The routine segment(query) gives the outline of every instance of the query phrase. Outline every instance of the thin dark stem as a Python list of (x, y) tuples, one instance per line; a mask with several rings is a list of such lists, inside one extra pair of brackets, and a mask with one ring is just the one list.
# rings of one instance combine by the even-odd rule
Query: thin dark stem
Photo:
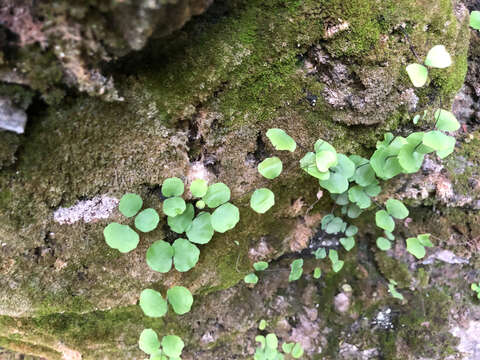
[(423, 63), (417, 54), (413, 45), (411, 42), (409, 37), (405, 30), (402, 27), (401, 30), (403, 34), (409, 45), (409, 47), (411, 51), (415, 57), (417, 59), (418, 63)]

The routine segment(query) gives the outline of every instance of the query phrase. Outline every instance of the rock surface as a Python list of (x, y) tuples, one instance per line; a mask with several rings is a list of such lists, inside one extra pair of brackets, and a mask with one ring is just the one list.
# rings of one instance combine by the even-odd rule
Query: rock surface
[[(478, 277), (480, 224), (477, 204), (480, 200), (480, 135), (475, 117), (479, 35), (468, 29), (468, 11), (463, 5), (449, 0), (382, 1), (366, 0), (245, 1), (216, 1), (205, 14), (193, 19), (183, 28), (157, 41), (210, 3), (179, 1), (172, 5), (172, 25), (162, 26), (160, 2), (96, 3), (69, 7), (67, 1), (58, 1), (51, 33), (45, 34), (30, 2), (24, 1), (14, 11), (30, 27), (20, 27), (12, 20), (7, 26), (20, 50), (15, 61), (29, 71), (14, 74), (7, 63), (3, 78), (16, 81), (17, 104), (31, 100), (31, 89), (49, 104), (33, 99), (26, 135), (0, 134), (0, 180), (0, 347), (48, 359), (142, 359), (137, 337), (144, 327), (181, 336), (186, 344), (182, 359), (247, 359), (253, 356), (260, 318), (267, 320), (266, 332), (275, 332), (282, 341), (298, 341), (305, 350), (305, 359), (429, 359), (468, 358), (475, 321), (480, 321), (479, 307), (469, 287)], [(394, 194), (410, 206), (410, 220), (400, 224), (395, 247), (384, 254), (375, 247), (376, 232), (369, 213), (355, 221), (360, 230), (355, 248), (347, 253), (339, 248), (339, 240), (320, 231), (319, 220), (333, 208), (329, 195), (318, 196), (318, 182), (299, 171), (297, 162), (319, 137), (331, 142), (340, 152), (369, 156), (386, 131), (405, 134), (413, 131), (412, 116), (440, 105), (452, 105), (464, 127), (455, 134), (459, 143), (453, 155), (443, 161), (431, 157), (419, 173), (386, 183), (378, 202)], [(174, 240), (163, 216), (157, 230), (143, 235), (138, 248), (125, 256), (107, 246), (101, 231), (111, 221), (125, 221), (114, 205), (125, 192), (140, 193), (147, 207), (161, 208), (160, 185), (165, 178), (175, 175), (187, 181), (197, 176), (226, 183), (232, 189), (232, 200), (240, 209), (240, 222), (233, 231), (216, 235), (210, 243), (202, 246), (199, 264), (188, 272), (153, 273), (145, 263), (145, 251), (156, 239)], [(163, 291), (176, 284), (188, 287), (196, 296), (192, 312), (179, 317), (170, 312), (162, 319), (145, 318), (137, 304), (140, 291), (148, 287)], [(403, 67), (416, 60), (410, 46), (421, 58), (434, 43), (443, 43), (454, 57), (454, 66), (444, 71), (432, 71), (429, 86), (420, 90), (411, 87)], [(420, 263), (405, 251), (404, 240), (412, 234), (430, 232), (436, 248), (427, 254), (433, 263)], [(261, 217), (249, 208), (250, 193), (256, 188), (268, 186), (277, 194), (275, 208)], [(300, 148), (293, 154), (275, 152), (265, 135), (267, 128), (281, 127), (295, 138)], [(268, 182), (259, 176), (256, 167), (266, 156), (281, 156), (285, 169), (278, 181)], [(333, 273), (329, 261), (317, 261), (310, 253), (320, 246), (338, 249), (345, 266), (340, 273)], [(241, 281), (259, 259), (271, 263), (254, 288)], [(289, 265), (294, 258), (304, 258), (304, 274), (298, 282), (288, 282)], [(349, 306), (335, 312), (335, 296), (345, 292), (348, 285)], [(388, 279), (396, 280), (403, 302), (389, 296)], [(64, 83), (72, 85), (95, 96), (65, 92)], [(127, 21), (114, 32), (111, 26), (124, 17), (136, 20), (137, 28)], [(65, 33), (67, 48), (51, 48)], [(465, 87), (455, 99), (467, 72), (467, 58), (471, 60)], [(322, 277), (316, 281), (312, 275), (315, 267), (322, 268)], [(33, 48), (47, 46), (33, 61)], [(145, 45), (144, 50), (113, 60)], [(112, 61), (99, 72), (101, 60)], [(46, 1), (42, 12), (53, 7)], [(105, 39), (100, 47), (94, 39)]]

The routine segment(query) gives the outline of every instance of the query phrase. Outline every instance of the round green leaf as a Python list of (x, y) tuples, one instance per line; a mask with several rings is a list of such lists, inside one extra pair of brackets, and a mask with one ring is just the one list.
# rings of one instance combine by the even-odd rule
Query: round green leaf
[(181, 338), (175, 335), (167, 335), (162, 338), (162, 340), (161, 345), (164, 353), (171, 358), (178, 358), (181, 354), (184, 347), (184, 343)]
[(207, 192), (203, 198), (203, 200), (209, 208), (215, 208), (229, 201), (231, 195), (230, 190), (226, 184), (222, 183), (216, 183), (209, 186)]
[(261, 329), (262, 331), (265, 330), (267, 324), (266, 320), (262, 319), (261, 320), (258, 327), (260, 331)]
[(253, 266), (256, 271), (262, 271), (267, 269), (269, 265), (268, 264), (268, 263), (264, 261), (261, 261), (254, 263)]
[(291, 354), (294, 359), (299, 359), (302, 355), (303, 357), (304, 351), (300, 343), (296, 343), (292, 350)]
[(348, 197), (350, 201), (357, 204), (361, 209), (365, 209), (371, 206), (371, 199), (361, 186), (357, 185), (352, 187), (348, 190)]
[(250, 201), (250, 205), (252, 209), (258, 213), (262, 214), (269, 210), (275, 203), (274, 193), (270, 190), (266, 188), (256, 189), (252, 195)]
[(347, 216), (353, 219), (356, 218), (362, 213), (362, 209), (361, 209), (355, 204), (349, 204), (347, 208)]
[(383, 251), (387, 251), (387, 250), (391, 249), (391, 242), (387, 239), (383, 237), (378, 237), (376, 241), (376, 244), (379, 249)]
[(211, 221), (211, 214), (204, 212), (200, 212), (197, 216), (193, 221), (189, 228), (187, 229), (186, 233), (187, 237), (191, 242), (199, 244), (205, 244), (209, 242), (213, 236), (214, 232)]
[(199, 259), (200, 251), (197, 246), (196, 246), (189, 241), (180, 237), (179, 239), (176, 239), (172, 246), (174, 250), (174, 257), (173, 259), (176, 270), (180, 272), (185, 272), (189, 270), (195, 266)]
[(345, 233), (346, 236), (348, 237), (356, 235), (358, 231), (358, 227), (357, 227), (354, 225), (349, 225), (346, 230)]
[(427, 66), (435, 68), (444, 68), (448, 67), (452, 65), (452, 60), (450, 55), (446, 50), (445, 46), (441, 45), (436, 45), (429, 51), (426, 57), (425, 64)]
[(137, 229), (142, 232), (149, 232), (155, 229), (157, 226), (159, 222), (159, 216), (157, 212), (153, 209), (151, 207), (140, 212), (136, 217), (134, 222)]
[(437, 156), (442, 159), (446, 158), (449, 155), (453, 152), (455, 148), (456, 140), (455, 138), (451, 136), (447, 136), (444, 141), (446, 142), (445, 147), (444, 149), (440, 150), (437, 151)]
[(330, 194), (331, 198), (334, 200), (337, 205), (347, 205), (349, 202), (348, 196), (348, 192), (345, 192), (341, 194)]
[(435, 150), (445, 150), (449, 145), (449, 139), (448, 141), (449, 136), (445, 135), (443, 132), (436, 130), (426, 132), (423, 138), (423, 144)]
[(324, 188), (330, 192), (331, 193), (336, 194), (340, 194), (346, 191), (348, 191), (347, 190), (349, 186), (349, 182), (347, 178), (341, 174), (337, 173), (331, 173), (329, 179), (327, 180), (319, 180), (319, 182), (320, 186)]
[(346, 251), (350, 251), (355, 246), (355, 242), (354, 237), (350, 236), (348, 237), (341, 237), (339, 241)]
[(400, 201), (392, 198), (391, 198), (387, 200), (386, 205), (387, 212), (393, 217), (397, 219), (405, 219), (409, 214), (409, 212), (405, 205)]
[(316, 141), (314, 145), (314, 149), (315, 153), (317, 153), (324, 150), (333, 152), (335, 153), (336, 151), (334, 147), (332, 145), (325, 141), (321, 139), (320, 139)]
[(376, 182), (375, 172), (371, 166), (368, 160), (358, 157), (362, 160), (358, 160), (355, 162), (356, 157), (353, 155), (349, 157), (356, 165), (354, 176), (353, 174), (352, 180), (356, 182), (359, 186), (365, 187), (370, 185)]
[(123, 253), (126, 253), (136, 248), (139, 242), (139, 235), (131, 228), (127, 225), (123, 225), (116, 223), (111, 223), (105, 228), (103, 232), (106, 243), (112, 248), (116, 249)]
[(180, 337), (179, 337), (175, 335), (168, 335), (163, 337), (162, 342), (162, 349), (164, 353), (168, 356), (172, 358), (178, 358), (182, 353), (183, 348), (185, 345)]
[(191, 224), (194, 217), (194, 208), (192, 204), (186, 204), (186, 210), (181, 214), (174, 217), (168, 215), (167, 222), (171, 230), (179, 234), (183, 233), (188, 229)]
[(425, 248), (424, 247), (419, 241), (417, 238), (408, 238), (407, 241), (407, 251), (413, 255), (418, 259), (419, 259), (423, 258), (426, 254)]
[(331, 234), (336, 234), (340, 232), (344, 229), (345, 224), (343, 220), (339, 217), (334, 217), (334, 218), (327, 222), (327, 221), (324, 222), (322, 218), (322, 228), (326, 233)]
[(318, 267), (317, 266), (314, 270), (314, 272), (313, 276), (315, 279), (319, 279), (320, 278), (322, 273), (320, 268)]
[(303, 272), (303, 259), (296, 259), (290, 264), (291, 270), (290, 272), (288, 281), (290, 282), (298, 280), (301, 276)]
[(415, 151), (417, 147), (413, 144), (410, 143), (403, 146), (398, 155), (398, 159), (399, 163), (402, 168), (404, 173), (416, 173), (421, 167), (423, 163), (425, 155), (419, 152)]
[(172, 263), (172, 259), (174, 255), (174, 250), (170, 244), (162, 240), (158, 240), (151, 245), (147, 251), (146, 256), (146, 260), (149, 267), (153, 270), (162, 273), (167, 273), (171, 269)]
[(175, 217), (178, 215), (182, 214), (186, 209), (186, 204), (183, 198), (179, 197), (173, 197), (166, 199), (163, 203), (163, 210), (164, 214), (171, 217)]
[(433, 243), (430, 240), (430, 234), (428, 233), (426, 234), (419, 234), (417, 237), (417, 238), (420, 243), (421, 244), (426, 247), (433, 247)]
[(269, 139), (276, 150), (286, 150), (291, 152), (295, 151), (296, 147), (296, 143), (293, 138), (291, 138), (283, 129), (272, 128), (267, 131), (266, 135)]
[(276, 335), (272, 333), (270, 333), (265, 336), (266, 341), (266, 347), (272, 349), (277, 349), (278, 347), (278, 340)]
[(384, 210), (381, 210), (377, 211), (375, 216), (376, 224), (378, 227), (388, 231), (391, 232), (393, 231), (395, 227), (395, 223), (392, 217)]
[(162, 297), (160, 293), (154, 290), (150, 289), (146, 289), (141, 292), (140, 299), (139, 303), (141, 308), (146, 316), (157, 318), (158, 317), (163, 317), (167, 313), (168, 307), (167, 301)]
[[(255, 341), (259, 343), (260, 343), (260, 348), (263, 349), (265, 348), (265, 337), (261, 335), (257, 335), (255, 338)], [(255, 360), (257, 360), (256, 358)]]
[(195, 205), (196, 207), (197, 208), (201, 210), (205, 208), (206, 205), (204, 201), (202, 200), (198, 200)]
[(176, 177), (171, 177), (173, 178), (168, 178), (164, 180), (161, 190), (163, 195), (166, 197), (171, 197), (175, 196), (177, 197), (182, 195), (184, 191), (184, 185), (182, 180)]
[(240, 217), (239, 210), (236, 206), (230, 203), (226, 203), (217, 208), (213, 213), (211, 217), (211, 224), (214, 230), (218, 232), (223, 233), (234, 228), (238, 222)]
[(324, 259), (326, 256), (326, 252), (325, 248), (318, 248), (315, 252), (314, 254), (316, 259)]
[(332, 263), (332, 270), (336, 273), (340, 271), (343, 267), (344, 265), (344, 261), (342, 260), (340, 260), (334, 263)]
[(331, 171), (342, 175), (346, 178), (349, 179), (354, 175), (355, 171), (355, 163), (346, 156), (343, 154), (338, 154), (337, 159), (338, 157), (338, 163), (331, 170)]
[(439, 109), (435, 111), (434, 117), (436, 120), (436, 128), (440, 130), (447, 131), (455, 131), (459, 129), (460, 125), (458, 121), (453, 113), (449, 111), (441, 109)]
[(196, 197), (202, 197), (207, 193), (208, 187), (207, 183), (205, 180), (201, 179), (197, 179), (192, 182), (190, 186), (190, 190), (193, 196)]
[(259, 163), (258, 168), (259, 173), (263, 176), (268, 179), (273, 179), (277, 177), (281, 174), (283, 167), (281, 160), (277, 157), (270, 157)]
[(372, 197), (376, 196), (381, 192), (381, 188), (378, 184), (378, 182), (371, 184), (366, 187), (364, 187), (364, 190), (368, 196)]
[(182, 286), (174, 286), (167, 291), (167, 297), (168, 301), (172, 306), (175, 313), (182, 315), (190, 311), (191, 307), (193, 303), (193, 297), (189, 290)]
[(316, 165), (319, 172), (327, 172), (330, 168), (334, 166), (338, 163), (337, 154), (338, 153), (326, 150), (323, 150), (316, 153)]
[(244, 282), (248, 284), (256, 284), (258, 281), (258, 277), (254, 273), (250, 273), (244, 277)]
[(284, 353), (288, 354), (291, 353), (292, 349), (293, 349), (294, 343), (283, 343), (282, 345), (282, 349)]
[(312, 152), (308, 152), (300, 161), (300, 167), (306, 172), (310, 175), (321, 180), (326, 180), (330, 177), (330, 172), (320, 172), (317, 167), (316, 162), (316, 154)]
[(139, 348), (144, 352), (150, 355), (155, 353), (159, 350), (160, 346), (160, 343), (158, 337), (156, 333), (153, 329), (144, 329), (141, 334), (139, 340)]
[(412, 83), (415, 87), (423, 87), (427, 81), (428, 75), (428, 69), (424, 66), (423, 65), (414, 63), (414, 64), (407, 65), (406, 70)]
[(470, 25), (473, 29), (480, 30), (480, 11), (478, 11), (474, 10), (476, 11), (472, 11), (470, 15)]
[(124, 195), (123, 195), (120, 201), (119, 206), (119, 211), (126, 217), (131, 217), (137, 214), (138, 212), (141, 208), (143, 203), (142, 199), (139, 195), (132, 193), (128, 193)]

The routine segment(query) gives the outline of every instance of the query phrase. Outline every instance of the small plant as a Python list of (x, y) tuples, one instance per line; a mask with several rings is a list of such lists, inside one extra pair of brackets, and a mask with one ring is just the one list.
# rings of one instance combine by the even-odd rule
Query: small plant
[[(158, 226), (159, 218), (158, 213), (153, 209), (146, 209), (138, 213), (144, 203), (139, 195), (131, 193), (126, 193), (121, 199), (119, 203), (119, 210), (125, 217), (130, 218), (136, 215), (134, 222), (136, 229), (142, 232), (148, 232), (152, 231)], [(138, 246), (139, 240), (139, 235), (128, 225), (124, 225), (114, 222), (106, 226), (103, 232), (105, 240), (108, 246), (118, 250), (123, 253), (127, 253), (133, 250)]]
[[(254, 360), (285, 360), (285, 355), (281, 353), (278, 349), (279, 342), (277, 337), (274, 333), (270, 333), (265, 336), (261, 335), (256, 336), (255, 341), (261, 344), (257, 348), (254, 356)], [(300, 359), (304, 352), (302, 347), (300, 343), (283, 343), (281, 347), (284, 353), (289, 357), (289, 356), (294, 359)]]
[(388, 289), (389, 293), (395, 298), (400, 300), (404, 300), (404, 299), (403, 295), (396, 290), (397, 282), (392, 279), (389, 280)]
[(480, 282), (478, 283), (472, 283), (471, 286), (471, 290), (475, 292), (476, 292), (477, 298), (480, 299)]
[(270, 190), (266, 188), (262, 188), (254, 191), (253, 195), (251, 196), (250, 203), (251, 208), (256, 212), (262, 214), (268, 211), (275, 203), (275, 198), (274, 193)]
[(407, 251), (413, 255), (418, 259), (422, 259), (426, 254), (425, 246), (426, 247), (433, 247), (433, 245), (431, 241), (430, 240), (430, 234), (421, 234), (414, 238), (408, 238), (407, 241)]
[[(257, 275), (254, 273), (248, 273), (244, 278), (244, 282), (248, 284), (256, 284), (258, 281), (259, 280)], [(260, 261), (253, 264), (255, 271), (263, 271), (267, 269), (269, 265), (268, 264), (268, 263), (264, 261)]]
[(163, 337), (161, 342), (159, 341), (158, 336), (153, 329), (144, 329), (141, 334), (139, 341), (139, 345), (140, 349), (150, 356), (150, 360), (175, 360), (179, 359), (184, 347), (184, 343), (181, 338), (175, 335), (168, 335)]
[(329, 250), (329, 258), (332, 264), (332, 269), (334, 272), (338, 272), (343, 268), (344, 262), (345, 261), (339, 260), (338, 253), (336, 250)]
[(169, 302), (176, 314), (182, 315), (190, 311), (193, 301), (193, 297), (187, 288), (180, 286), (174, 286), (167, 291), (166, 299), (163, 298), (160, 293), (152, 289), (147, 289), (143, 290), (140, 296), (140, 306), (146, 316), (153, 317), (162, 317), (168, 312), (168, 304)]
[(259, 173), (263, 176), (268, 179), (273, 179), (279, 176), (281, 173), (283, 169), (283, 165), (281, 161), (278, 157), (270, 157), (260, 162), (257, 168)]
[(452, 64), (452, 60), (449, 54), (443, 45), (436, 45), (429, 51), (424, 62), (424, 65), (416, 63), (408, 65), (406, 68), (406, 70), (412, 82), (415, 87), (422, 87), (426, 84), (428, 77), (428, 68), (426, 67), (438, 68), (442, 69), (448, 67)]

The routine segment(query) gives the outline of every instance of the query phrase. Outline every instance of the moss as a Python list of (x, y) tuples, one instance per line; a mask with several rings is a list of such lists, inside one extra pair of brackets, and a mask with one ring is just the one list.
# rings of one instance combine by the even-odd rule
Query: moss
[(398, 284), (398, 288), (405, 288), (410, 286), (412, 281), (412, 277), (410, 273), (406, 264), (388, 256), (385, 252), (377, 251), (375, 254), (375, 259), (381, 273), (386, 279), (390, 279), (395, 280)]
[(43, 358), (51, 360), (59, 360), (63, 359), (60, 353), (43, 346), (30, 343), (0, 336), (0, 347), (4, 347), (8, 349), (12, 350), (21, 354), (37, 356)]
[[(408, 310), (398, 317), (397, 332), (397, 338), (401, 339), (406, 342), (411, 351), (418, 356), (434, 358), (444, 358), (457, 352), (454, 348), (459, 342), (449, 331), (448, 321), (450, 309), (452, 306), (452, 301), (450, 297), (440, 289), (430, 289), (425, 291), (418, 291), (415, 295), (409, 302)], [(442, 343), (442, 347), (437, 345)]]

